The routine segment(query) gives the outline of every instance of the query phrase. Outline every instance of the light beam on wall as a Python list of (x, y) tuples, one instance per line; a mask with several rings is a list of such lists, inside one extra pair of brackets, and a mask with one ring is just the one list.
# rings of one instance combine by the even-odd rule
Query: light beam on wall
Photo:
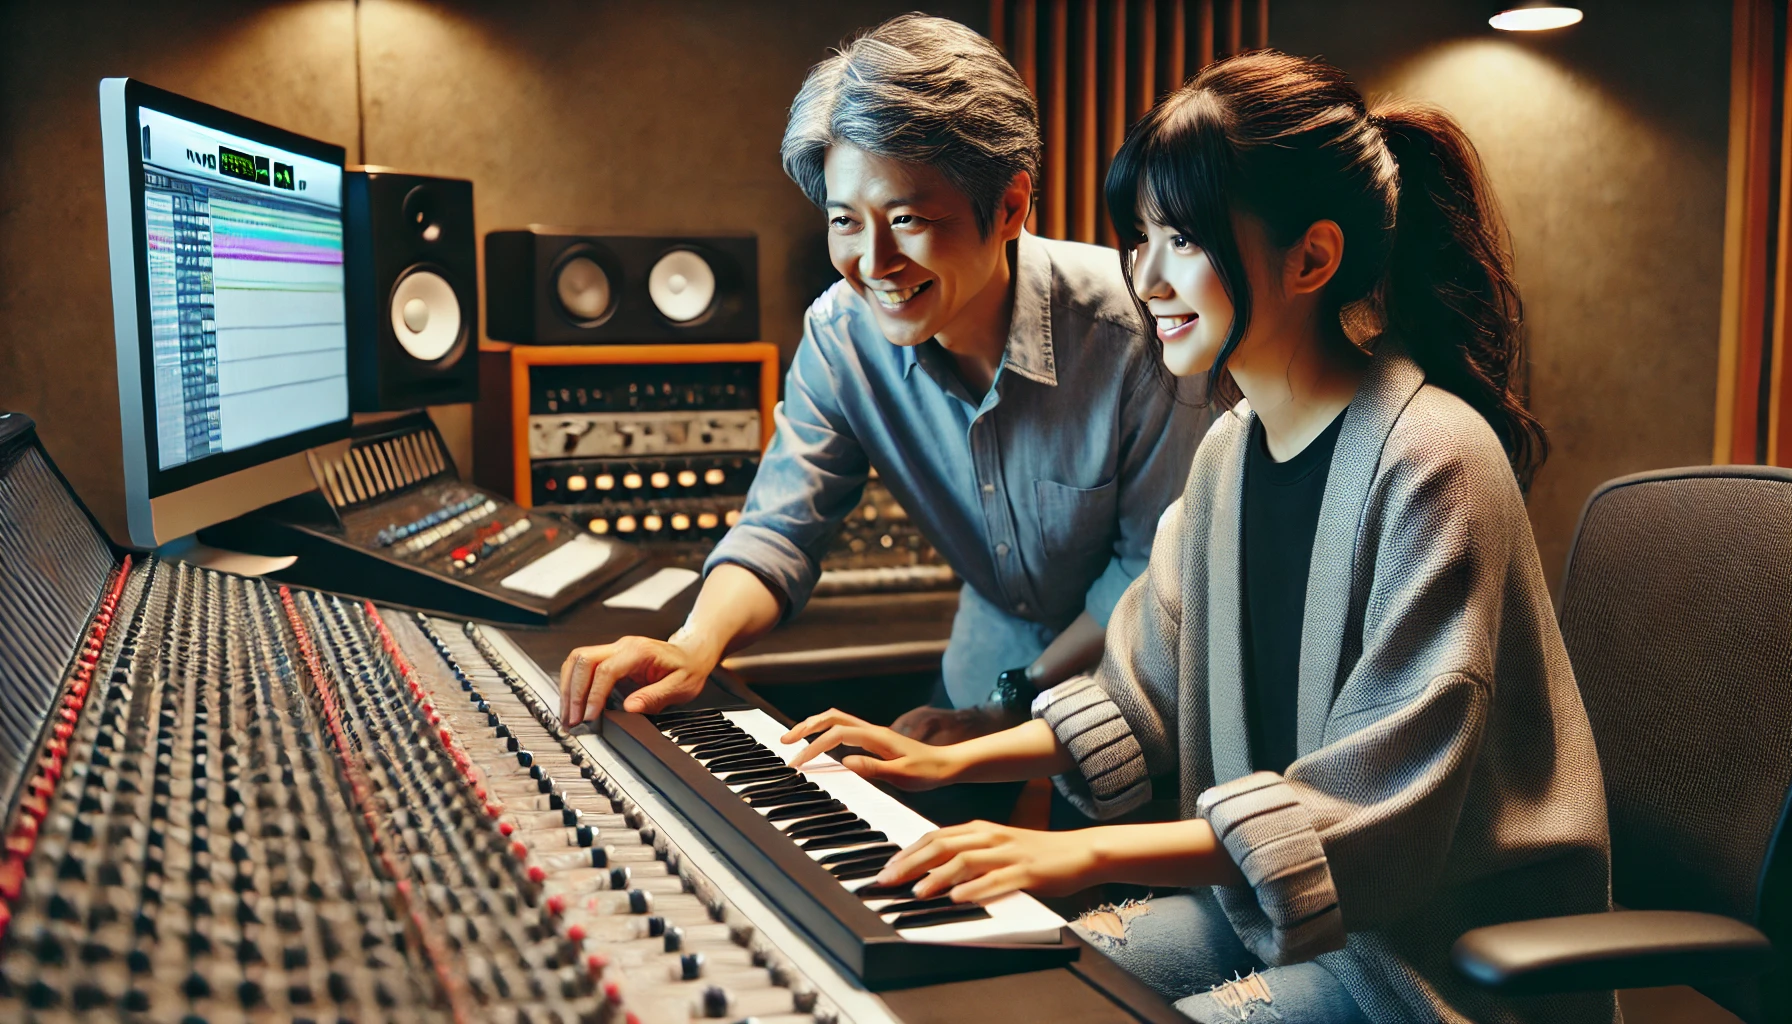
[(1543, 2), (1528, 2), (1505, 9), (1489, 18), (1489, 25), (1497, 30), (1526, 32), (1558, 29), (1579, 23), (1583, 18), (1583, 12), (1578, 8)]

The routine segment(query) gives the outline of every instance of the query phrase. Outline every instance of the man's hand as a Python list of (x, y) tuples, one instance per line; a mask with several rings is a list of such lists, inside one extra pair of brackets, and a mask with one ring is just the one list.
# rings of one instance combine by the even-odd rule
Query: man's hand
[(963, 709), (946, 709), (927, 706), (915, 708), (899, 717), (891, 726), (894, 731), (904, 736), (932, 745), (946, 745), (990, 734), (1027, 721), (1027, 715), (1011, 713), (996, 704)]
[(931, 745), (907, 738), (887, 728), (872, 725), (838, 710), (829, 710), (799, 723), (781, 738), (784, 743), (792, 744), (807, 736), (816, 737), (790, 761), (791, 767), (799, 767), (819, 755), (842, 745), (855, 746), (876, 756), (848, 755), (841, 762), (846, 768), (867, 779), (885, 781), (901, 789), (912, 791), (933, 789), (954, 781), (960, 767), (960, 761), (949, 748)]
[(1015, 828), (980, 820), (930, 832), (891, 860), (875, 880), (883, 885), (919, 878), (913, 889), (918, 900), (946, 893), (956, 902), (983, 901), (1020, 889), (1048, 895), (1067, 895), (1103, 880), (1098, 875), (1100, 860), (1090, 834), (1098, 830), (1051, 832)]
[(627, 711), (651, 714), (697, 697), (716, 663), (715, 659), (676, 643), (631, 635), (611, 644), (577, 648), (568, 655), (560, 670), (561, 720), (567, 728), (600, 716), (614, 687), (624, 680), (648, 684), (625, 699), (623, 707)]

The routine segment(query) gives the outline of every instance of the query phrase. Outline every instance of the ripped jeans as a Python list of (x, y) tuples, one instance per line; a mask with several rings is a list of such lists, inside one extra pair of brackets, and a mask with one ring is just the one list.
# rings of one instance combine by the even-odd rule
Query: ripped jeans
[[(1264, 1024), (1369, 1024), (1353, 1000), (1332, 974), (1316, 962), (1266, 968), (1241, 942), (1210, 889), (1151, 898), (1112, 910), (1093, 912), (1071, 925), (1086, 941), (1175, 1003), (1176, 1009), (1200, 1024)], [(1113, 936), (1115, 918), (1124, 937)]]

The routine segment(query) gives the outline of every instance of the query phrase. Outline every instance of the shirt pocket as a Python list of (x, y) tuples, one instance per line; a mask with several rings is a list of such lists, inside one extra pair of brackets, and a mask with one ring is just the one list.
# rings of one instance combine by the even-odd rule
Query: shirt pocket
[(1042, 547), (1047, 558), (1066, 561), (1062, 568), (1081, 567), (1080, 563), (1099, 555), (1104, 563), (1110, 554), (1116, 526), (1117, 479), (1089, 488), (1076, 487), (1045, 479), (1035, 479), (1035, 508)]

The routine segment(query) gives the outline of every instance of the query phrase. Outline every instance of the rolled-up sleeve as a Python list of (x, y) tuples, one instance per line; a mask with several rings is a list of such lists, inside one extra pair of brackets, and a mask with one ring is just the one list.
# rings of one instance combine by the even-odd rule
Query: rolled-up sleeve
[(1133, 399), (1122, 403), (1117, 528), (1112, 559), (1086, 591), (1085, 610), (1102, 626), (1107, 626), (1123, 593), (1148, 565), (1161, 513), (1184, 489), (1194, 452), (1212, 417), (1210, 408), (1194, 404), (1191, 395), (1198, 396), (1205, 384), (1177, 381), (1175, 394), (1163, 385), (1149, 356), (1133, 369), (1129, 392)]
[(784, 396), (774, 412), (775, 432), (749, 490), (740, 520), (720, 541), (704, 563), (705, 576), (720, 564), (735, 563), (752, 571), (786, 598), (786, 617), (796, 615), (808, 601), (820, 572), (820, 561), (843, 520), (857, 504), (868, 476), (869, 460), (841, 410), (839, 398), (851, 342), (825, 311), (826, 297), (808, 312), (804, 334), (786, 378)]

